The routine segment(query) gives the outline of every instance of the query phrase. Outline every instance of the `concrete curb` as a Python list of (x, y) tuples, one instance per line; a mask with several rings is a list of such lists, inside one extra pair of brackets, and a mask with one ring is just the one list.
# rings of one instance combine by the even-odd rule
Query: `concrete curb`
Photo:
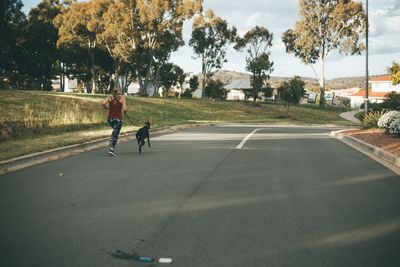
[[(45, 151), (31, 154), (7, 160), (0, 162), (0, 175), (35, 165), (63, 158), (68, 157), (99, 148), (103, 147), (107, 147), (109, 144), (109, 137), (105, 138), (68, 146)], [(188, 125), (180, 125), (156, 129), (151, 131), (151, 136), (157, 136), (178, 131), (184, 129), (196, 127), (201, 124), (190, 124)], [(132, 135), (136, 132), (128, 132), (130, 133), (120, 134), (118, 142), (122, 143), (134, 140), (134, 136)]]
[(400, 167), (400, 156), (395, 155), (378, 147), (374, 146), (354, 137), (346, 135), (341, 132), (345, 131), (346, 130), (342, 130), (338, 131), (332, 131), (329, 135), (336, 137), (352, 144), (359, 148), (360, 148), (365, 151), (373, 154), (397, 167)]

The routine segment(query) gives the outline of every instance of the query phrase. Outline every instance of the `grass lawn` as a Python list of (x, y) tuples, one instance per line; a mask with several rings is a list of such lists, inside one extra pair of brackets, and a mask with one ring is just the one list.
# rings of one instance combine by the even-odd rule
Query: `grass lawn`
[[(108, 111), (102, 108), (101, 103), (106, 96), (102, 95), (68, 94), (33, 91), (0, 91), (0, 160), (8, 159), (23, 155), (109, 136), (111, 131), (106, 121)], [(142, 126), (144, 121), (150, 120), (154, 129), (168, 126), (203, 122), (222, 123), (259, 123), (308, 125), (313, 124), (332, 124), (348, 126), (355, 124), (344, 120), (338, 115), (345, 109), (329, 108), (321, 108), (309, 105), (290, 107), (289, 116), (286, 116), (286, 109), (283, 105), (273, 104), (262, 104), (255, 106), (251, 103), (246, 102), (216, 101), (208, 99), (202, 99), (148, 98), (127, 96), (129, 114), (132, 123), (125, 119), (122, 133), (131, 132)]]

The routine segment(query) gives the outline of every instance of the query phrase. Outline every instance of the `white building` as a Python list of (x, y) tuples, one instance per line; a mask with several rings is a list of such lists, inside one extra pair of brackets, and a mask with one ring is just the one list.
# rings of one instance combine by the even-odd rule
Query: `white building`
[[(368, 90), (368, 98), (370, 103), (382, 103), (386, 99), (388, 94), (392, 92), (400, 93), (400, 85), (393, 85), (393, 84), (389, 75), (381, 76), (368, 80), (371, 85), (371, 89)], [(351, 108), (359, 108), (364, 103), (365, 95), (365, 89), (363, 89), (349, 96), (351, 100)]]
[[(138, 82), (139, 81), (135, 81), (130, 84), (129, 85), (127, 89), (127, 93), (133, 95), (138, 94), (140, 90), (140, 86)], [(155, 93), (155, 88), (153, 84), (153, 82), (148, 82), (147, 87), (147, 93), (149, 96), (153, 96)]]
[(248, 90), (252, 90), (252, 88), (249, 80), (244, 80), (240, 79), (242, 80), (235, 80), (228, 84), (223, 87), (227, 90), (227, 100), (245, 100), (245, 91)]
[[(65, 75), (63, 80), (64, 84), (64, 92), (67, 93), (71, 93), (75, 91), (77, 87), (78, 83), (77, 78), (71, 79), (66, 75)], [(62, 90), (61, 89), (60, 86), (60, 79), (61, 78), (57, 77), (59, 79), (52, 80), (52, 84), (53, 90), (58, 91)]]

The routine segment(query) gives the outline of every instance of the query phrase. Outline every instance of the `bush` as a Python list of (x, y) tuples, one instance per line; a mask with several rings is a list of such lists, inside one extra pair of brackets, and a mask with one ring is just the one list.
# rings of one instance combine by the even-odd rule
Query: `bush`
[(181, 95), (182, 98), (192, 98), (192, 91), (190, 89), (186, 89)]
[(377, 111), (375, 112), (370, 112), (364, 115), (361, 121), (361, 124), (363, 128), (378, 128), (378, 121), (380, 118), (384, 113), (383, 111)]
[(389, 128), (389, 133), (393, 135), (400, 135), (400, 117), (395, 119), (390, 123)]
[(213, 99), (225, 99), (226, 97), (227, 92), (226, 91), (223, 87), (223, 83), (219, 80), (213, 81), (215, 80), (210, 80), (205, 87), (205, 96), (210, 97)]
[(385, 99), (383, 103), (380, 104), (381, 107), (385, 109), (391, 110), (395, 110), (400, 111), (400, 94), (395, 93), (397, 92), (393, 92), (387, 95), (387, 99)]
[[(380, 103), (372, 102), (374, 103), (368, 102), (368, 110), (377, 111), (382, 111), (384, 110), (384, 106), (383, 108), (382, 103)], [(365, 105), (365, 103), (363, 103), (360, 105), (360, 109), (364, 109)]]
[(379, 128), (383, 128), (387, 130), (388, 132), (390, 124), (396, 119), (400, 118), (400, 112), (398, 111), (389, 111), (381, 116), (381, 117), (378, 121), (378, 126)]

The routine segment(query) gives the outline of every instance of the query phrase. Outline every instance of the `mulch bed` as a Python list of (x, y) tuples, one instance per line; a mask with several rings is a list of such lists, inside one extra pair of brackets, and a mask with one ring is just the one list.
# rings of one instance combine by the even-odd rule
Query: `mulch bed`
[(365, 142), (381, 148), (396, 155), (400, 156), (400, 137), (387, 134), (383, 130), (377, 129), (370, 129), (366, 130), (362, 129), (357, 129), (353, 130), (348, 130), (341, 133), (352, 136)]

